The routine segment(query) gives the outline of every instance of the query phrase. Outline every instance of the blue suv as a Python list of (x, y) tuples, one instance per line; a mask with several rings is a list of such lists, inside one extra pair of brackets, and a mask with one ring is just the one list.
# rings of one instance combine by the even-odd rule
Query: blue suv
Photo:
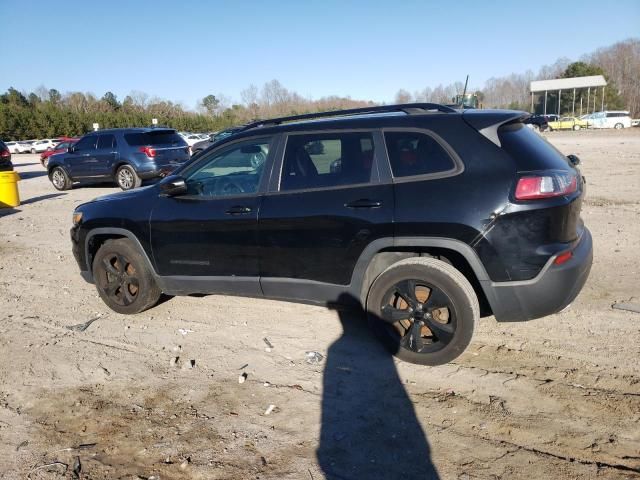
[(129, 190), (140, 186), (143, 180), (165, 176), (190, 159), (187, 142), (174, 130), (165, 128), (124, 128), (103, 130), (85, 135), (64, 153), (52, 155), (47, 166), (49, 178), (56, 189), (61, 190), (70, 189), (74, 182), (94, 182), (115, 181), (122, 190)]

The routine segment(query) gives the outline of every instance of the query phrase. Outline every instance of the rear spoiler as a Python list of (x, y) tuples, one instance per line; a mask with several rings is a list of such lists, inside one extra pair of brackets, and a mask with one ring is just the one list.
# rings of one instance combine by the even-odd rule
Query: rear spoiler
[(498, 134), (498, 129), (503, 125), (511, 123), (522, 122), (530, 116), (530, 114), (522, 111), (504, 110), (480, 110), (471, 109), (463, 111), (463, 120), (469, 125), (475, 129), (486, 138), (499, 147), (501, 147), (501, 143)]

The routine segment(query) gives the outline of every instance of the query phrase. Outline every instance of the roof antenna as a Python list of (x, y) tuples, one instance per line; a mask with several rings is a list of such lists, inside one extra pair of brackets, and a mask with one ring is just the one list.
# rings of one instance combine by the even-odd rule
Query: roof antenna
[(467, 86), (468, 84), (469, 75), (467, 75), (466, 78), (464, 89), (462, 96), (460, 100), (460, 106), (463, 107), (464, 105), (464, 100), (466, 97)]

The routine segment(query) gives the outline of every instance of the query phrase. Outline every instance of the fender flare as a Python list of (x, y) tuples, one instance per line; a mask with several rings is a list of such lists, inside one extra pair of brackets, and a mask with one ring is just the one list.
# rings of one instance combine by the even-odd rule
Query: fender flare
[(134, 234), (129, 230), (121, 228), (109, 227), (92, 228), (86, 235), (84, 248), (85, 256), (85, 260), (88, 272), (92, 277), (92, 267), (91, 269), (92, 259), (89, 252), (89, 246), (91, 239), (97, 235), (117, 235), (126, 237), (133, 242), (144, 258), (146, 263), (154, 278), (158, 278), (158, 275), (146, 251), (135, 234)]
[(452, 250), (463, 256), (470, 266), (474, 273), (490, 303), (493, 298), (493, 293), (487, 291), (490, 279), (483, 265), (475, 251), (468, 244), (456, 239), (440, 237), (384, 237), (371, 242), (360, 255), (353, 272), (350, 287), (351, 293), (365, 305), (366, 297), (368, 293), (368, 286), (373, 283), (374, 278), (369, 282), (365, 281), (368, 267), (375, 256), (382, 250), (395, 247), (403, 248), (420, 247), (431, 247)]

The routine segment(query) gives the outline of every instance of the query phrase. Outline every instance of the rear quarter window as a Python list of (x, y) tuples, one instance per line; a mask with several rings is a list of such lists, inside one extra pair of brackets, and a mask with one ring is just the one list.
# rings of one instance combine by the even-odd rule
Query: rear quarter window
[(160, 145), (187, 146), (187, 144), (183, 138), (176, 132), (158, 131), (160, 132), (145, 132), (124, 134), (124, 138), (128, 145), (133, 146)]
[(384, 136), (393, 176), (397, 178), (453, 172), (457, 169), (456, 164), (450, 155), (440, 143), (433, 137), (424, 133), (416, 132), (386, 131)]
[(502, 126), (498, 131), (499, 138), (503, 149), (508, 152), (516, 162), (519, 171), (529, 171), (551, 169), (556, 169), (565, 170), (570, 168), (566, 156), (536, 132), (520, 123), (513, 124)]

